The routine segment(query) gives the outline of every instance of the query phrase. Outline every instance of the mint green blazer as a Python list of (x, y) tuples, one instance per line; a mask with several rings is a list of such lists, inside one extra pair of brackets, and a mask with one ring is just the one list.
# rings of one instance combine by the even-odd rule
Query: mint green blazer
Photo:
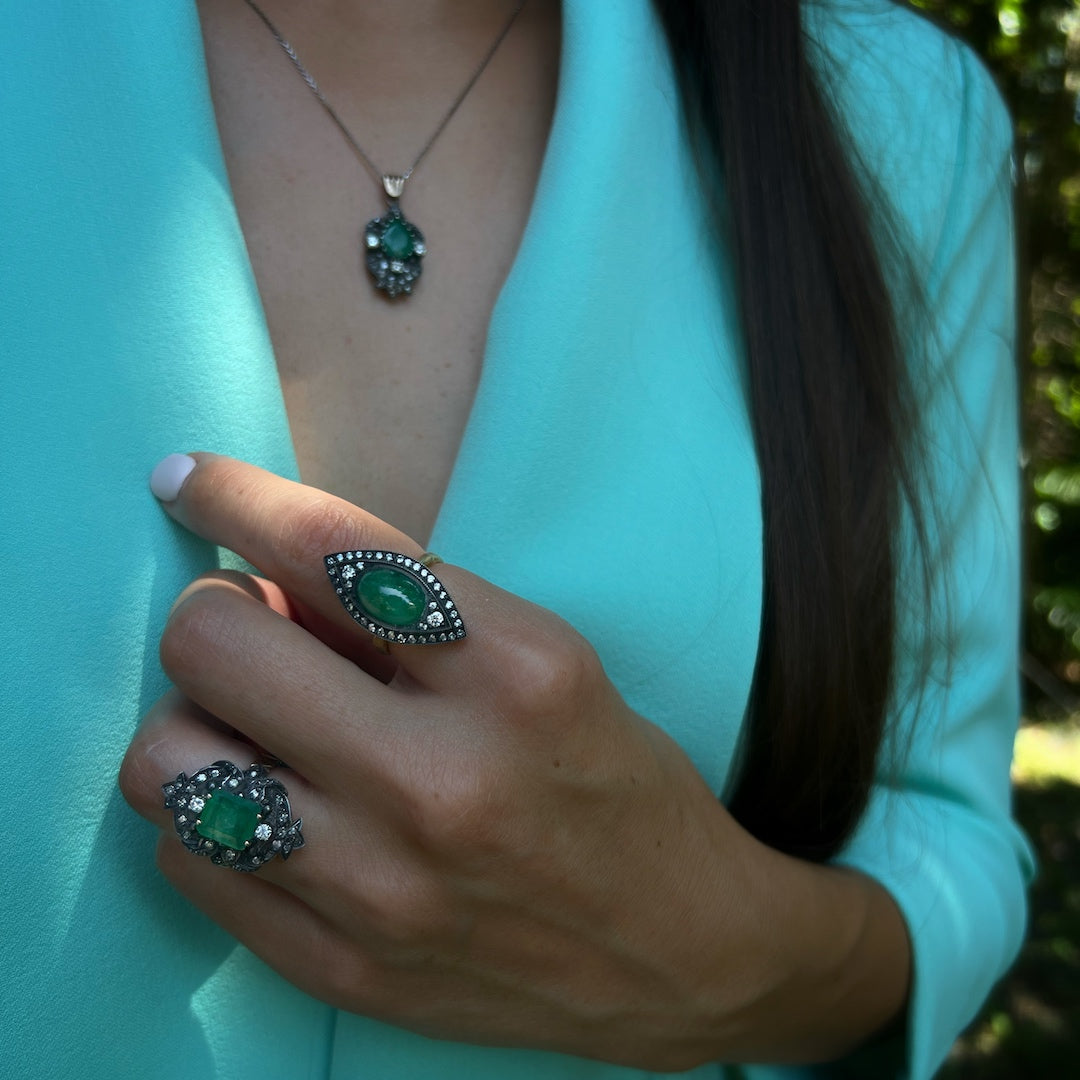
[[(268, 333), (224, 172), (192, 0), (45, 1), (0, 6), (0, 148), (0, 363), (3, 373), (0, 673), (3, 802), (0, 1074), (11, 1078), (442, 1080), (630, 1080), (643, 1072), (551, 1054), (440, 1043), (332, 1009), (289, 986), (168, 889), (153, 868), (153, 831), (122, 803), (116, 770), (140, 714), (165, 688), (156, 643), (172, 598), (221, 554), (173, 526), (147, 491), (147, 471), (166, 453), (201, 447), (297, 475)], [(667, 54), (648, 0), (567, 0), (558, 107), (525, 237), (492, 316), (481, 382), (431, 545), (447, 558), (560, 613), (590, 638), (629, 704), (671, 733), (722, 797), (745, 713), (759, 629), (762, 585), (759, 480), (746, 405), (730, 253), (709, 240)], [(827, 0), (806, 17), (861, 157), (902, 228), (933, 309), (929, 370), (920, 377), (942, 517), (938, 587), (954, 618), (951, 669), (941, 660), (922, 686), (918, 716), (904, 695), (892, 713), (893, 730), (911, 746), (902, 772), (880, 782), (861, 826), (839, 861), (881, 880), (904, 910), (914, 950), (914, 985), (906, 1029), (884, 1074), (927, 1078), (1019, 948), (1031, 856), (1009, 813), (1008, 767), (1017, 712), (1018, 498), (1010, 123), (987, 73), (967, 50), (886, 0)], [(638, 589), (654, 560), (686, 559), (694, 590)], [(714, 1065), (692, 1076), (789, 1077), (837, 1072)]]

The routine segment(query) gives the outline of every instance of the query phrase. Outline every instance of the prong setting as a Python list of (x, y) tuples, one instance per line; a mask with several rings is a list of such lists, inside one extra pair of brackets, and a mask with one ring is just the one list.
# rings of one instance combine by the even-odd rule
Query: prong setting
[(228, 761), (219, 761), (190, 777), (182, 772), (172, 781), (163, 785), (164, 807), (174, 812), (174, 825), (182, 843), (192, 853), (209, 857), (213, 863), (242, 871), (253, 871), (279, 853), (286, 860), (293, 850), (304, 846), (301, 819), (292, 820), (288, 796), (283, 783), (269, 775), (266, 766), (255, 764), (243, 769)]

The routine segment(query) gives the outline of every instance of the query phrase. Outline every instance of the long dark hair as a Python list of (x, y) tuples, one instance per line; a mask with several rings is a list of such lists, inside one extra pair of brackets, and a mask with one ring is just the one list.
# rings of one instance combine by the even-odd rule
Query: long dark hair
[(751, 709), (730, 809), (741, 823), (767, 844), (802, 857), (824, 859), (835, 853), (852, 831), (867, 801), (880, 749), (893, 682), (899, 525), (904, 498), (912, 493), (911, 392), (877, 230), (849, 143), (808, 54), (797, 0), (653, 0), (666, 28), (720, 243), (729, 246), (737, 268), (741, 316), (747, 345), (748, 384), (763, 491), (765, 589), (763, 622)]

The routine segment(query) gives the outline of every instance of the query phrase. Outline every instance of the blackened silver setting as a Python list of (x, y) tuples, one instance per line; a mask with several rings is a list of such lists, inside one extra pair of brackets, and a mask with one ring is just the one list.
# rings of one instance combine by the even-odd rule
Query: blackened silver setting
[[(325, 556), (324, 563), (331, 582), (346, 611), (363, 628), (378, 638), (390, 643), (424, 645), (448, 643), (466, 637), (466, 631), (456, 603), (438, 578), (425, 563), (399, 553), (380, 550), (359, 550), (334, 553)], [(359, 589), (365, 575), (388, 568), (397, 571), (415, 583), (424, 595), (423, 605), (415, 620), (407, 625), (393, 625), (379, 619), (377, 615), (364, 607), (359, 598)]]
[[(364, 230), (364, 256), (366, 267), (377, 288), (392, 298), (411, 293), (422, 272), (422, 260), (427, 251), (426, 243), (420, 230), (402, 214), (396, 201), (392, 201), (386, 214), (368, 222)], [(390, 244), (388, 239), (392, 231), (407, 238), (398, 248)]]
[[(163, 785), (164, 807), (173, 811), (175, 829), (182, 843), (192, 853), (209, 858), (215, 864), (243, 871), (255, 871), (279, 854), (285, 860), (295, 850), (306, 845), (301, 832), (302, 819), (293, 820), (286, 787), (277, 779), (269, 776), (265, 766), (253, 763), (245, 770), (226, 760), (219, 760), (189, 776), (182, 772), (174, 780)], [(253, 834), (242, 850), (236, 850), (198, 833), (202, 813), (216, 793), (226, 793), (260, 804), (260, 814)]]

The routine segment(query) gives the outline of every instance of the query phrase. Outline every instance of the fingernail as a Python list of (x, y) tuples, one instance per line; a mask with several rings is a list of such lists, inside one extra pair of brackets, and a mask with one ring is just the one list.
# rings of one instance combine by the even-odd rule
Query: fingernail
[(176, 499), (184, 483), (196, 465), (195, 459), (185, 454), (171, 454), (163, 459), (154, 469), (150, 477), (150, 487), (153, 494), (162, 502), (171, 502)]

